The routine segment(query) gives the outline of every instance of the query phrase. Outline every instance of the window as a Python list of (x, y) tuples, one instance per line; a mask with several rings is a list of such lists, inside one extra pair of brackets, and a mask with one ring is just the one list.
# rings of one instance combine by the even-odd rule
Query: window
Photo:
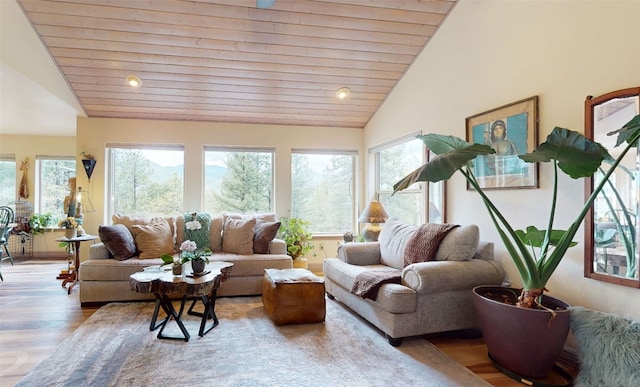
[(76, 161), (74, 157), (60, 157), (36, 156), (36, 185), (35, 189), (36, 195), (35, 212), (44, 214), (48, 213), (52, 214), (55, 218), (61, 218), (65, 216), (66, 212), (64, 205), (65, 199), (70, 193), (69, 179), (76, 176)]
[(209, 148), (204, 150), (205, 168), (204, 188), (205, 206), (205, 211), (213, 214), (225, 212), (248, 213), (274, 212), (273, 199), (273, 167), (274, 149), (236, 148)]
[(17, 171), (15, 156), (10, 156), (0, 155), (0, 205), (5, 205), (16, 200), (16, 169)]
[(354, 231), (356, 215), (355, 206), (355, 176), (357, 151), (316, 151), (292, 150), (291, 217), (297, 217), (310, 222), (310, 229), (314, 234), (325, 233), (341, 234), (347, 231)]
[(184, 151), (182, 147), (170, 146), (165, 147), (153, 146), (128, 147), (124, 146), (108, 146), (110, 171), (108, 182), (108, 187), (110, 195), (109, 215), (116, 213), (123, 213), (141, 216), (179, 215), (183, 213), (184, 181)]
[(425, 223), (427, 215), (430, 223), (439, 223), (443, 221), (442, 211), (443, 183), (429, 184), (429, 208), (424, 208), (427, 194), (424, 183), (418, 183), (405, 190), (399, 192), (392, 196), (394, 184), (414, 170), (425, 163), (426, 155), (424, 143), (420, 140), (415, 138), (415, 134), (376, 148), (371, 151), (375, 154), (376, 182), (376, 193), (379, 201), (383, 203), (389, 215), (398, 218), (407, 223), (419, 225)]

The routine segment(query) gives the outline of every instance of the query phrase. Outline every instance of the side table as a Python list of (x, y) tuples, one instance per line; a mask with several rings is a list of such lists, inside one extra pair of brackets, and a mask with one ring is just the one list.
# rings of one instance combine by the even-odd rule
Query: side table
[(98, 239), (98, 237), (93, 235), (85, 234), (85, 235), (74, 237), (76, 238), (70, 238), (62, 237), (54, 239), (59, 242), (63, 242), (74, 243), (75, 251), (75, 267), (68, 274), (64, 279), (62, 283), (62, 287), (66, 287), (69, 282), (70, 286), (68, 288), (68, 294), (70, 294), (73, 287), (77, 284), (78, 280), (78, 274), (80, 266), (80, 248), (81, 242), (92, 241)]
[[(149, 272), (138, 272), (131, 275), (130, 280), (131, 290), (142, 293), (153, 293), (156, 298), (156, 302), (150, 325), (150, 331), (160, 328), (157, 337), (161, 339), (168, 339), (189, 341), (190, 335), (182, 321), (182, 315), (187, 298), (191, 296), (193, 300), (187, 314), (201, 317), (199, 336), (203, 336), (218, 325), (219, 321), (215, 313), (216, 294), (221, 282), (229, 278), (233, 264), (228, 262), (216, 262), (207, 263), (205, 270), (207, 274), (197, 277), (192, 275), (193, 272), (189, 264), (185, 264), (182, 275), (178, 276), (173, 275), (171, 271)], [(168, 336), (163, 334), (165, 327), (171, 319), (175, 321), (182, 333), (183, 337)], [(181, 302), (179, 311), (175, 310), (170, 295), (181, 295)], [(192, 310), (199, 300), (205, 305), (202, 313)], [(156, 325), (158, 315), (160, 308), (165, 312), (166, 317)], [(213, 320), (212, 325), (206, 329), (206, 324), (209, 319)]]

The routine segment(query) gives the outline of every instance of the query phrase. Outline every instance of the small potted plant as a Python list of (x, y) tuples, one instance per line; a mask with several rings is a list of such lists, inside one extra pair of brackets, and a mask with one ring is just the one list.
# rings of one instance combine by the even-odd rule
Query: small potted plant
[(284, 217), (280, 218), (281, 224), (278, 233), (279, 238), (285, 241), (287, 248), (287, 254), (293, 258), (294, 260), (307, 253), (315, 250), (314, 245), (310, 242), (312, 238), (312, 234), (309, 230), (309, 222), (298, 218), (288, 218)]
[(33, 214), (29, 220), (30, 233), (34, 235), (40, 234), (44, 233), (46, 227), (50, 227), (53, 220), (53, 215), (50, 213), (39, 214)]
[(185, 240), (180, 247), (181, 252), (176, 261), (172, 255), (166, 254), (162, 255), (163, 264), (173, 264), (173, 275), (182, 275), (182, 265), (187, 262), (191, 262), (191, 264), (194, 275), (201, 275), (204, 271), (206, 263), (209, 263), (209, 257), (212, 251), (208, 248), (198, 250), (196, 242), (189, 240)]
[(77, 229), (79, 225), (77, 221), (74, 217), (68, 217), (58, 222), (58, 226), (65, 229), (65, 237), (68, 239), (72, 239), (77, 237)]

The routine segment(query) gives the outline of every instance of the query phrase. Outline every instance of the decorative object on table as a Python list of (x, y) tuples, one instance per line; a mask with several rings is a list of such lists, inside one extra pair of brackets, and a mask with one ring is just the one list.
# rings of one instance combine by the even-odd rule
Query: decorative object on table
[[(549, 219), (545, 225), (548, 229), (539, 230), (534, 226), (529, 226), (524, 230), (514, 230), (490, 198), (485, 194), (474, 173), (474, 159), (479, 156), (495, 154), (497, 150), (486, 144), (471, 144), (456, 137), (433, 134), (418, 136), (437, 157), (417, 169), (394, 185), (394, 193), (421, 181), (439, 181), (448, 179), (458, 170), (480, 196), (504, 244), (520, 275), (524, 287), (518, 296), (517, 291), (512, 291), (511, 301), (515, 306), (491, 300), (505, 309), (517, 309), (518, 318), (500, 318), (500, 323), (491, 325), (489, 318), (485, 320), (485, 310), (477, 306), (476, 310), (481, 330), (493, 361), (510, 372), (526, 378), (540, 379), (550, 372), (563, 347), (569, 330), (569, 310), (553, 310), (554, 305), (546, 303), (551, 297), (542, 296), (547, 283), (569, 248), (576, 244), (573, 239), (591, 208), (596, 198), (608, 183), (609, 179), (630, 149), (635, 148), (640, 136), (640, 115), (637, 115), (620, 129), (614, 132), (618, 134), (616, 145), (626, 144), (614, 160), (604, 146), (587, 138), (578, 132), (558, 127), (554, 128), (545, 141), (532, 152), (517, 157), (528, 163), (553, 162), (554, 175), (559, 169), (574, 179), (592, 176), (606, 159), (611, 162), (611, 167), (593, 190), (568, 230), (553, 230), (558, 189), (558, 178), (554, 179)], [(505, 324), (527, 323), (532, 320), (531, 314), (544, 314), (547, 318), (535, 328), (519, 328), (517, 337), (507, 337), (494, 330), (505, 331)], [(549, 326), (556, 326), (565, 332), (553, 347), (554, 353), (540, 353), (539, 341), (548, 341)], [(507, 354), (496, 351), (505, 343), (513, 343), (514, 347)], [(474, 297), (482, 297), (477, 287), (474, 291)], [(547, 361), (548, 356), (554, 358), (552, 362)], [(535, 368), (546, 364), (547, 368)], [(534, 215), (539, 216), (539, 207)], [(501, 317), (507, 312), (498, 312)]]
[(66, 211), (68, 217), (76, 217), (78, 201), (77, 199), (76, 184), (76, 177), (68, 178), (68, 182), (70, 190), (70, 194), (65, 197), (64, 203), (64, 207)]
[(343, 234), (343, 241), (346, 242), (353, 242), (354, 236), (353, 238), (353, 233), (349, 231), (348, 231)]
[(65, 229), (65, 237), (68, 239), (72, 239), (77, 237), (77, 229), (79, 225), (77, 221), (74, 217), (68, 217), (58, 222), (58, 226)]
[[(517, 156), (533, 151), (537, 143), (538, 123), (538, 97), (534, 96), (485, 112), (466, 118), (467, 141), (471, 143), (485, 144), (496, 150), (493, 154), (480, 155), (474, 160), (473, 171), (479, 186), (484, 189), (527, 188), (538, 188), (538, 168), (537, 163), (527, 163)], [(471, 191), (472, 187), (468, 182), (467, 189)]]
[(90, 181), (91, 177), (97, 161), (95, 159), (93, 155), (83, 152), (81, 152), (81, 156), (83, 156), (82, 163), (87, 176), (90, 183)]
[(312, 235), (309, 229), (309, 222), (299, 218), (289, 218), (283, 217), (279, 219), (281, 223), (278, 233), (279, 238), (284, 240), (287, 246), (287, 254), (295, 260), (299, 257), (304, 255), (313, 250), (315, 255), (315, 246), (310, 242), (312, 239)]
[(378, 201), (371, 201), (365, 208), (358, 219), (358, 223), (369, 223), (369, 225), (365, 225), (362, 230), (362, 235), (367, 242), (377, 241), (381, 230), (379, 223), (384, 223), (389, 217), (382, 203)]
[(29, 197), (29, 193), (27, 175), (28, 170), (29, 166), (29, 160), (30, 159), (26, 158), (21, 162), (19, 170), (23, 172), (19, 187), (19, 199), (25, 198), (25, 199)]
[(172, 274), (176, 276), (178, 276), (182, 275), (182, 271), (183, 265), (181, 262), (173, 262), (172, 265)]
[(173, 267), (180, 266), (187, 262), (190, 262), (195, 275), (204, 272), (205, 264), (210, 262), (208, 257), (213, 253), (209, 248), (198, 249), (195, 241), (187, 240), (180, 245), (181, 254), (175, 259), (172, 255), (166, 254), (160, 256), (165, 264), (173, 264)]

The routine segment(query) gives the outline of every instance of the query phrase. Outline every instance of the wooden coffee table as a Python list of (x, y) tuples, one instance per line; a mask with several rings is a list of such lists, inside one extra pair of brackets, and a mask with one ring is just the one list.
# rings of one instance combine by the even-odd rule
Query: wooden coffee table
[[(131, 290), (142, 293), (153, 293), (156, 298), (156, 303), (150, 326), (151, 332), (160, 327), (157, 337), (161, 339), (168, 339), (189, 341), (190, 335), (182, 321), (182, 315), (187, 297), (193, 301), (186, 314), (202, 317), (198, 336), (203, 336), (218, 325), (219, 321), (215, 313), (216, 294), (221, 282), (229, 278), (233, 264), (228, 262), (212, 262), (207, 264), (205, 270), (207, 274), (197, 277), (192, 275), (192, 270), (189, 263), (185, 264), (182, 275), (174, 276), (171, 271), (150, 272), (146, 271), (134, 273), (130, 277)], [(163, 332), (167, 324), (171, 319), (175, 321), (183, 335), (182, 337), (164, 335)], [(176, 312), (171, 299), (172, 295), (181, 295), (180, 309)], [(199, 300), (204, 304), (204, 311), (200, 313), (193, 310)], [(166, 313), (166, 317), (156, 324), (160, 308)], [(214, 321), (207, 329), (206, 324), (210, 318)]]

